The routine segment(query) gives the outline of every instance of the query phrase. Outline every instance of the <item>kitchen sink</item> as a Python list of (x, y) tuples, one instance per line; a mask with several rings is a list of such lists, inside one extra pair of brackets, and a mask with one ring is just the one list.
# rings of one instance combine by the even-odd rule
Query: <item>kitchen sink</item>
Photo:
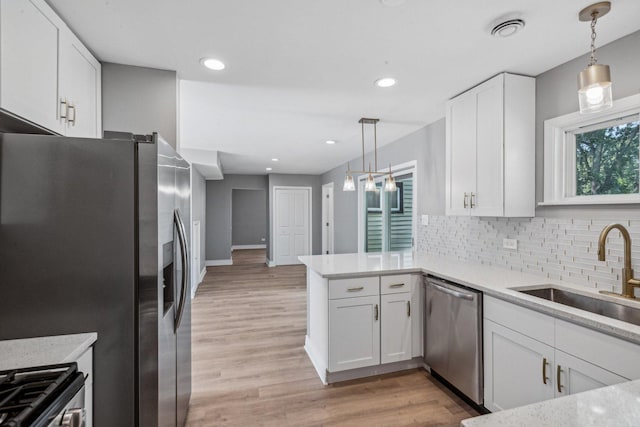
[(568, 306), (587, 311), (600, 315), (630, 323), (640, 326), (640, 308), (635, 308), (609, 301), (590, 297), (557, 288), (548, 287), (542, 288), (526, 290), (518, 290), (519, 292)]

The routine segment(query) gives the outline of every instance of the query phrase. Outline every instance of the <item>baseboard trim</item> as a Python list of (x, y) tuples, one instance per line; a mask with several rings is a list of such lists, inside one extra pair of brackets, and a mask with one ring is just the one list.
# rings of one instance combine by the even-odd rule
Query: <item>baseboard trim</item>
[(326, 383), (330, 384), (332, 383), (385, 374), (400, 371), (418, 368), (422, 368), (424, 364), (422, 357), (416, 357), (409, 360), (390, 363), (379, 365), (348, 370), (347, 371), (331, 372), (326, 372)]
[(232, 259), (221, 259), (217, 260), (206, 260), (205, 265), (208, 266), (224, 266), (231, 265), (233, 264)]
[(326, 369), (323, 369), (316, 358), (310, 342), (308, 336), (305, 336), (305, 342), (304, 349), (313, 365), (321, 380), (324, 385), (328, 385), (326, 379), (327, 373)]
[(266, 262), (268, 267), (276, 267), (276, 265), (275, 261), (267, 259)]
[(191, 296), (192, 299), (194, 299), (197, 292), (197, 290), (199, 286), (203, 280), (206, 274), (206, 264), (205, 266), (201, 271), (199, 276), (199, 280), (194, 285), (192, 289)]
[(231, 248), (232, 252), (234, 250), (255, 249), (266, 249), (266, 244), (258, 244), (254, 245), (233, 245)]

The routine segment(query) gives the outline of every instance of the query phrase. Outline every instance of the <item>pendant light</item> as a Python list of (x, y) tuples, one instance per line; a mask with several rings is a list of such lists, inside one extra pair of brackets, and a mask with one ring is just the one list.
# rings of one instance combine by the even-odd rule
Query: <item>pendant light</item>
[[(376, 118), (362, 118), (358, 121), (361, 125), (362, 153), (362, 170), (358, 171), (354, 171), (350, 170), (350, 163), (348, 163), (348, 167), (343, 186), (343, 191), (355, 191), (355, 186), (352, 173), (367, 174), (364, 190), (368, 192), (378, 191), (375, 181), (374, 176), (378, 175), (388, 175), (383, 190), (392, 192), (397, 190), (397, 186), (391, 172), (391, 166), (388, 172), (384, 172), (378, 171), (377, 154), (377, 124), (380, 120)], [(375, 170), (371, 171), (371, 164), (369, 164), (369, 170), (365, 170), (365, 124), (373, 124), (374, 154), (374, 164)]]
[(346, 175), (343, 186), (343, 191), (355, 191), (355, 186), (353, 178), (351, 174), (350, 167), (350, 163), (349, 161), (348, 166), (347, 175)]
[(579, 88), (578, 92), (580, 111), (582, 113), (590, 113), (605, 110), (612, 107), (612, 84), (609, 65), (597, 64), (595, 43), (596, 37), (596, 33), (595, 29), (598, 18), (607, 14), (611, 8), (611, 2), (601, 2), (590, 5), (579, 12), (579, 20), (584, 22), (591, 21), (591, 52), (589, 64), (584, 70), (579, 73), (578, 80)]

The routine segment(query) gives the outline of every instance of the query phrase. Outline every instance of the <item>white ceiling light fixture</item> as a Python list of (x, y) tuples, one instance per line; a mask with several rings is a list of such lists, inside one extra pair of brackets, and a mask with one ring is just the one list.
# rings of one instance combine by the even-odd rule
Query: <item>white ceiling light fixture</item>
[(511, 36), (523, 29), (525, 25), (525, 21), (521, 19), (509, 19), (499, 23), (492, 28), (491, 33), (492, 36), (503, 38)]
[[(377, 124), (380, 120), (376, 118), (362, 118), (358, 121), (361, 125), (362, 147), (362, 170), (358, 171), (351, 171), (349, 162), (344, 182), (343, 191), (355, 191), (355, 187), (352, 175), (353, 172), (360, 173), (368, 175), (365, 185), (365, 191), (369, 192), (378, 191), (374, 178), (374, 175), (388, 175), (387, 181), (384, 187), (385, 191), (396, 191), (397, 188), (391, 172), (391, 166), (388, 172), (384, 172), (378, 171), (378, 165), (377, 161), (378, 157), (377, 152)], [(365, 170), (365, 124), (373, 124), (374, 155), (374, 164), (375, 170), (371, 171), (371, 164), (369, 164), (368, 170)]]
[(279, 158), (272, 158), (271, 160), (274, 162), (278, 162), (279, 160)]
[(326, 140), (325, 143), (329, 145), (335, 145), (336, 143), (336, 141), (334, 140)]
[(578, 80), (579, 89), (578, 90), (580, 113), (590, 113), (608, 109), (613, 106), (612, 97), (610, 66), (597, 63), (595, 42), (596, 38), (596, 33), (595, 29), (598, 18), (607, 14), (611, 8), (611, 2), (600, 2), (591, 5), (583, 9), (579, 13), (579, 20), (583, 22), (591, 21), (591, 52), (589, 64), (584, 70), (579, 73)]
[(267, 167), (266, 170), (267, 171), (272, 171), (272, 168), (271, 167)]
[(375, 85), (382, 88), (386, 88), (394, 86), (397, 82), (395, 78), (389, 77), (383, 77), (385, 78), (380, 78), (375, 81)]
[(402, 5), (407, 1), (405, 0), (380, 0), (380, 3), (385, 6), (390, 7), (397, 7)]
[(225, 69), (226, 65), (220, 60), (215, 58), (203, 58), (202, 60), (201, 58), (201, 63), (207, 68), (211, 70), (217, 71), (221, 71)]

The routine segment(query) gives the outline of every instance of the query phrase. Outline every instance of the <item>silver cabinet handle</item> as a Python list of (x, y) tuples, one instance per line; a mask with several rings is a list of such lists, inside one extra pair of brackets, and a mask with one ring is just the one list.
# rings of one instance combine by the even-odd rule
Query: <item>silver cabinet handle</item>
[(411, 305), (410, 301), (407, 301), (407, 316), (410, 317), (411, 315)]
[(65, 120), (65, 122), (67, 121), (68, 113), (68, 103), (66, 99), (61, 99), (60, 102), (59, 118)]
[(379, 318), (379, 307), (377, 303), (374, 308), (374, 319), (377, 321)]
[(468, 206), (468, 195), (465, 191), (463, 201), (463, 207), (466, 209)]
[(475, 199), (475, 195), (472, 191), (470, 194), (470, 208), (475, 208), (474, 197)]
[[(76, 107), (73, 105), (69, 105), (68, 108), (68, 116), (67, 121), (73, 126), (75, 126), (76, 120)], [(72, 111), (74, 113), (71, 115)]]
[(460, 298), (468, 300), (472, 300), (474, 299), (474, 295), (461, 292), (444, 287), (433, 282), (429, 282), (429, 284), (438, 290), (444, 293)]
[(549, 380), (548, 376), (547, 378), (546, 369), (547, 365), (549, 364), (546, 358), (543, 358), (542, 369), (542, 374), (543, 384), (547, 385), (547, 380)]
[(391, 288), (399, 288), (404, 286), (406, 284), (402, 283), (398, 283), (396, 284), (392, 284), (388, 286)]
[(557, 391), (560, 393), (562, 393), (562, 388), (564, 387), (561, 383), (561, 374), (562, 370), (560, 365), (557, 365)]
[(349, 288), (346, 290), (349, 292), (355, 292), (363, 290), (365, 288), (362, 286), (359, 287)]

